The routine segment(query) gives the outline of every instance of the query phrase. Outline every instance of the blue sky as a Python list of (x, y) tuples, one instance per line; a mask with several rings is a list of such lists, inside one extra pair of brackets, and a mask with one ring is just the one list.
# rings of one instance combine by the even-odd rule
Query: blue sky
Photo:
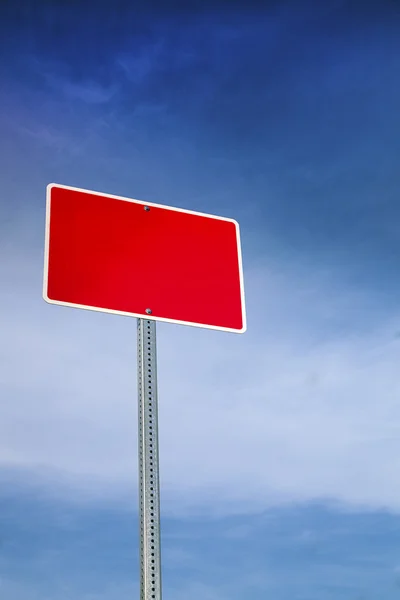
[(400, 328), (398, 262), (400, 251), (399, 157), (400, 153), (400, 8), (396, 1), (212, 2), (27, 2), (2, 2), (0, 11), (0, 145), (1, 161), (0, 236), (0, 591), (7, 600), (122, 600), (138, 596), (136, 484), (136, 326), (130, 319), (46, 305), (41, 297), (46, 184), (53, 182), (231, 217), (241, 224), (249, 330), (242, 336), (162, 324), (158, 326), (164, 597), (176, 600), (262, 600), (395, 600), (400, 591), (400, 419), (399, 392)]

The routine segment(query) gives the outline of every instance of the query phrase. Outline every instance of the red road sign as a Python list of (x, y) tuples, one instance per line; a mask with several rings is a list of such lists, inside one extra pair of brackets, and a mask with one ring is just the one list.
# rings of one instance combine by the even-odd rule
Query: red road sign
[(246, 330), (246, 323), (239, 225), (235, 220), (50, 183), (47, 189), (45, 260), (43, 297), (50, 303), (162, 321), (242, 333)]

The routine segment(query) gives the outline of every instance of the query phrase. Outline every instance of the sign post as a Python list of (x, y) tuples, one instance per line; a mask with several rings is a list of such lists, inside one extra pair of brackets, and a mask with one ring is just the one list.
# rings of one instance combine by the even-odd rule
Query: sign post
[(139, 507), (140, 553), (140, 600), (161, 600), (160, 501), (156, 336), (156, 321), (166, 322), (244, 334), (246, 327), (243, 275), (239, 229), (238, 223), (232, 219), (55, 184), (47, 186), (43, 295), (47, 303), (128, 316), (137, 318)]
[(138, 441), (139, 473), (139, 524), (140, 536), (139, 543), (140, 565), (140, 600), (161, 600), (161, 562), (160, 539), (160, 496), (159, 475), (158, 422), (157, 371), (156, 340), (156, 322), (138, 318), (137, 350), (138, 368)]

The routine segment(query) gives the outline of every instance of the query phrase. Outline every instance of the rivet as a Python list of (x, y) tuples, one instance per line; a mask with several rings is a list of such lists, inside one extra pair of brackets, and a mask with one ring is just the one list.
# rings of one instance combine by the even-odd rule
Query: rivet
[(144, 206), (144, 210), (148, 212), (149, 210), (150, 212), (150, 207), (148, 206)]
[(152, 310), (149, 308), (148, 308), (145, 310), (146, 314), (152, 314)]

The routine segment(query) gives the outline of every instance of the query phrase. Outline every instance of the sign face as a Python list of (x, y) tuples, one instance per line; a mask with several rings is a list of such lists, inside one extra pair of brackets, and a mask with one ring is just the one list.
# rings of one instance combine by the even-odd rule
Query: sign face
[(241, 333), (246, 330), (246, 323), (239, 225), (235, 220), (50, 183), (47, 190), (45, 257), (43, 297), (49, 303), (161, 321)]

